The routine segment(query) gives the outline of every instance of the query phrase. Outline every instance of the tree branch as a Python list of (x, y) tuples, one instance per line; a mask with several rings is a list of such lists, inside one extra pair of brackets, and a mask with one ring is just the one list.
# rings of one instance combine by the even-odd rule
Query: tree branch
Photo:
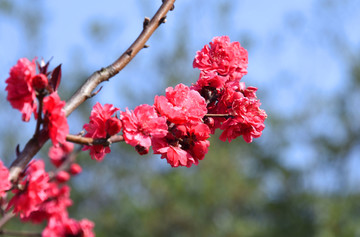
[(173, 7), (175, 0), (165, 0), (159, 9), (150, 21), (148, 18), (145, 18), (142, 31), (138, 37), (130, 47), (112, 64), (93, 73), (86, 81), (75, 93), (67, 102), (64, 108), (66, 112), (66, 116), (70, 115), (79, 105), (83, 103), (86, 99), (91, 97), (92, 92), (101, 82), (106, 81), (120, 72), (135, 56), (141, 49), (143, 49), (147, 41), (160, 24), (165, 22), (167, 12)]
[(48, 133), (48, 132), (44, 130), (40, 130), (39, 134), (34, 135), (27, 143), (25, 147), (19, 154), (16, 159), (11, 165), (9, 171), (9, 179), (11, 182), (15, 182), (22, 171), (31, 160), (33, 156), (37, 153), (49, 138)]
[[(94, 89), (102, 82), (108, 80), (122, 70), (145, 45), (147, 41), (160, 24), (164, 22), (167, 13), (173, 6), (175, 0), (164, 0), (161, 6), (148, 24), (144, 25), (142, 32), (134, 42), (116, 61), (107, 67), (93, 73), (85, 82), (74, 94), (67, 102), (64, 108), (67, 116), (71, 114), (76, 108), (88, 98), (90, 98)], [(41, 130), (38, 135), (36, 135), (28, 141), (24, 148), (18, 155), (15, 161), (11, 165), (9, 171), (9, 178), (12, 182), (16, 181), (19, 175), (26, 166), (31, 160), (33, 156), (37, 153), (49, 138), (45, 130)]]

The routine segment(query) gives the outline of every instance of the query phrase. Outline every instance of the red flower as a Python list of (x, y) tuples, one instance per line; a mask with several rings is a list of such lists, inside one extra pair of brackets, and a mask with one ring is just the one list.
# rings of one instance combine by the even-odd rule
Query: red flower
[(95, 236), (93, 232), (94, 223), (86, 219), (84, 219), (80, 221), (79, 222), (73, 219), (66, 218), (62, 219), (51, 218), (48, 223), (47, 227), (43, 230), (42, 235), (44, 237), (93, 237)]
[[(94, 139), (104, 138), (105, 139), (112, 135), (117, 133), (121, 127), (120, 119), (118, 124), (114, 127), (113, 115), (119, 109), (110, 104), (105, 104), (103, 107), (100, 103), (96, 103), (93, 108), (89, 119), (90, 119), (89, 123), (84, 125), (83, 127), (87, 132), (84, 137), (90, 137)], [(89, 146), (90, 145), (85, 145), (82, 150), (90, 150), (90, 154), (92, 159), (96, 159), (97, 161), (101, 161), (104, 157), (106, 153), (110, 153), (110, 148), (106, 146), (99, 145), (95, 145)], [(109, 119), (111, 122), (106, 123)], [(116, 128), (116, 131), (111, 130)]]
[(217, 73), (218, 72), (212, 71), (201, 71), (199, 77), (199, 78), (195, 85), (194, 85), (190, 88), (199, 91), (201, 94), (201, 89), (205, 87), (211, 87), (209, 88), (219, 89), (223, 88), (226, 82), (230, 80), (229, 76), (222, 76)]
[(257, 88), (251, 87), (246, 88), (244, 83), (238, 83), (236, 87), (236, 83), (233, 83), (234, 87), (228, 87), (227, 93), (222, 96), (226, 98), (221, 98), (217, 106), (221, 106), (224, 108), (217, 108), (220, 110), (225, 110), (225, 107), (230, 116), (220, 125), (220, 129), (224, 130), (220, 136), (220, 140), (225, 141), (228, 139), (229, 142), (237, 137), (242, 135), (245, 141), (249, 143), (255, 138), (260, 137), (262, 133), (262, 131), (265, 127), (264, 122), (267, 117), (266, 112), (260, 108), (261, 103), (256, 97), (255, 91), (256, 93)]
[(23, 180), (19, 182), (23, 188), (23, 190), (15, 189), (13, 191), (15, 194), (9, 203), (7, 209), (10, 209), (10, 207), (14, 206), (14, 213), (19, 213), (21, 218), (26, 218), (34, 211), (38, 210), (40, 204), (48, 198), (46, 191), (49, 186), (49, 177), (44, 168), (45, 166), (43, 160), (33, 160), (29, 165), (25, 172), (25, 176)]
[(11, 184), (9, 180), (8, 179), (9, 173), (8, 169), (4, 166), (2, 161), (0, 159), (0, 199), (5, 193), (5, 192), (11, 188)]
[(27, 58), (22, 58), (18, 60), (17, 64), (10, 69), (10, 77), (6, 79), (7, 86), (5, 91), (8, 91), (7, 100), (9, 101), (13, 108), (18, 109), (22, 114), (22, 121), (29, 121), (32, 113), (36, 116), (37, 105), (35, 99), (36, 97), (34, 88), (32, 86), (32, 79), (36, 73), (36, 66), (34, 60), (30, 62)]
[(197, 165), (199, 160), (202, 160), (207, 152), (210, 142), (205, 139), (209, 138), (210, 130), (208, 126), (202, 123), (190, 123), (183, 125), (174, 125), (170, 128), (167, 136), (163, 138), (153, 138), (153, 146), (154, 154), (162, 154), (161, 158), (165, 158), (169, 164), (173, 167), (184, 166), (189, 167), (193, 164)]
[(198, 68), (203, 71), (214, 71), (223, 76), (229, 75), (232, 79), (239, 79), (247, 73), (248, 55), (246, 50), (241, 46), (239, 42), (230, 42), (229, 36), (223, 36), (219, 37), (214, 37), (210, 43), (210, 47), (206, 44), (201, 51), (198, 51), (193, 62), (193, 67)]
[(58, 96), (57, 92), (54, 92), (48, 96), (44, 98), (43, 103), (43, 111), (45, 116), (44, 118), (44, 122), (48, 129), (50, 138), (55, 146), (61, 143), (66, 143), (66, 136), (69, 132), (69, 128), (65, 114), (65, 110), (63, 108), (65, 104), (65, 101), (61, 101), (59, 96)]
[(147, 154), (148, 150), (151, 145), (151, 137), (164, 137), (167, 133), (167, 126), (165, 117), (159, 117), (156, 111), (154, 106), (145, 104), (138, 106), (132, 111), (126, 110), (125, 112), (121, 112), (121, 119), (124, 127), (123, 131), (123, 135), (126, 143), (134, 147), (138, 146), (137, 151), (141, 154)]
[(183, 84), (178, 84), (175, 88), (169, 87), (166, 90), (166, 96), (155, 96), (155, 106), (159, 113), (167, 118), (171, 122), (177, 124), (183, 124), (189, 122), (199, 122), (204, 117), (207, 112), (206, 103), (203, 97), (196, 91), (191, 89)]
[(252, 142), (252, 139), (260, 137), (262, 135), (262, 131), (265, 127), (264, 122), (267, 116), (264, 110), (259, 109), (260, 103), (258, 100), (249, 99), (245, 97), (240, 99), (234, 100), (233, 105), (233, 110), (232, 112), (234, 117), (226, 120), (222, 125), (220, 129), (224, 130), (220, 136), (220, 140), (224, 141), (229, 140), (229, 142), (237, 137), (242, 135), (245, 141), (248, 143)]

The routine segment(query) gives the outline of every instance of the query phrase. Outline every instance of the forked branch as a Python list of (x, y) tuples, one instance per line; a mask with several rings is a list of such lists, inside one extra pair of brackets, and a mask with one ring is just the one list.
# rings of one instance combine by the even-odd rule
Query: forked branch
[[(155, 30), (159, 27), (159, 25), (165, 22), (166, 16), (169, 10), (173, 9), (175, 0), (164, 0), (162, 4), (156, 13), (147, 24), (143, 24), (143, 29), (139, 36), (127, 50), (114, 62), (112, 64), (93, 73), (73, 95), (67, 102), (64, 108), (67, 116), (71, 114), (74, 110), (88, 98), (90, 98), (94, 90), (101, 82), (106, 81), (121, 71), (135, 56), (140, 50), (147, 47), (146, 43)], [(49, 138), (45, 131), (40, 131), (39, 133), (34, 135), (27, 143), (22, 151), (18, 153), (15, 161), (11, 164), (9, 178), (12, 181), (16, 181), (19, 175), (33, 157), (42, 147)]]

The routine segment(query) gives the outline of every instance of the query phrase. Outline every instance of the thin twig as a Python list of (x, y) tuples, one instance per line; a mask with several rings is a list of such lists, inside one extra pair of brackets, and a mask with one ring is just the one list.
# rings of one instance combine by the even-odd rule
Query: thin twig
[(12, 212), (7, 212), (0, 220), (0, 230), (2, 226), (8, 222), (6, 221), (8, 221), (16, 215)]
[(119, 135), (114, 135), (107, 139), (103, 138), (97, 139), (95, 139), (87, 137), (81, 137), (83, 136), (69, 134), (66, 138), (67, 141), (83, 145), (102, 145), (107, 146), (110, 144), (124, 141), (124, 140), (123, 136)]
[(66, 116), (70, 115), (74, 110), (88, 98), (89, 98), (93, 91), (101, 82), (106, 81), (120, 72), (135, 56), (141, 49), (143, 49), (147, 41), (160, 24), (163, 23), (169, 10), (173, 7), (175, 0), (165, 0), (159, 9), (149, 22), (146, 23), (142, 31), (138, 37), (130, 47), (113, 63), (107, 67), (93, 73), (86, 81), (74, 94), (67, 102), (64, 108), (66, 112)]
[(0, 236), (8, 236), (23, 237), (21, 236), (28, 237), (41, 237), (42, 235), (41, 233), (27, 232), (23, 232), (8, 230), (0, 230)]
[(37, 135), (40, 131), (40, 126), (42, 123), (43, 122), (42, 117), (43, 101), (44, 95), (43, 93), (39, 93), (41, 94), (37, 96), (39, 103), (38, 111), (37, 116), (38, 117), (37, 120), (35, 131), (35, 133), (33, 134)]

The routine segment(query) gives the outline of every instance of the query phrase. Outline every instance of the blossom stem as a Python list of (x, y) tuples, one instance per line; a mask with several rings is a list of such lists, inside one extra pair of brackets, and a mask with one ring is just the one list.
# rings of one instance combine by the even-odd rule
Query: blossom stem
[(41, 93), (37, 96), (39, 103), (39, 105), (37, 117), (38, 117), (35, 131), (35, 135), (33, 136), (37, 136), (37, 135), (40, 131), (40, 125), (41, 125), (43, 121), (42, 122), (42, 117), (43, 101), (44, 95), (45, 94)]
[(81, 137), (83, 136), (68, 134), (70, 135), (67, 135), (66, 139), (68, 142), (72, 142), (77, 144), (86, 145), (100, 145), (109, 146), (110, 144), (124, 141), (124, 140), (123, 136), (119, 135), (114, 135), (107, 139), (105, 138), (101, 138), (95, 139), (87, 137)]
[(205, 117), (229, 117), (232, 115), (228, 114), (206, 114)]

